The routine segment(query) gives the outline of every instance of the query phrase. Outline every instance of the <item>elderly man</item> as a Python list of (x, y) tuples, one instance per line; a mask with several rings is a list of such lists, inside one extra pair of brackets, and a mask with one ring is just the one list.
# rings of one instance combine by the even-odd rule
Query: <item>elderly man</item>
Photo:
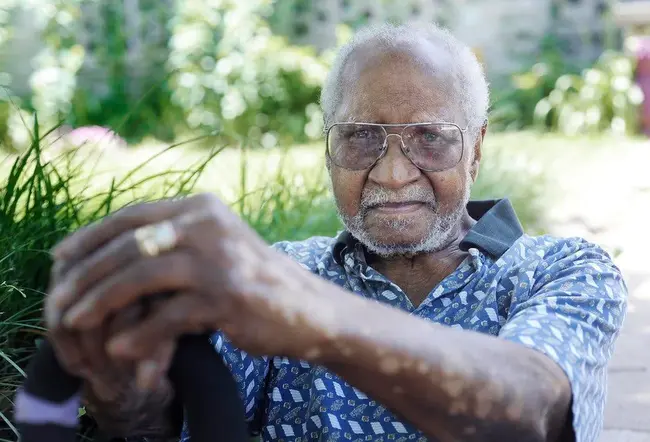
[[(181, 418), (172, 412), (170, 390), (163, 378), (177, 337), (185, 333), (219, 330), (212, 340), (239, 384), (250, 429), (264, 441), (348, 440), (355, 441), (596, 441), (602, 426), (607, 364), (626, 312), (626, 287), (617, 268), (602, 248), (578, 238), (532, 237), (524, 233), (508, 200), (469, 202), (470, 188), (478, 176), (487, 121), (488, 89), (482, 68), (468, 48), (439, 28), (387, 25), (364, 30), (342, 49), (321, 95), (327, 132), (327, 162), (337, 206), (346, 230), (336, 238), (315, 237), (299, 242), (282, 242), (269, 248), (249, 227), (215, 198), (207, 195), (133, 206), (69, 236), (55, 250), (54, 284), (45, 309), (58, 354), (68, 368), (85, 377), (88, 407), (109, 434), (141, 441), (179, 440)], [(140, 298), (163, 291), (178, 294), (157, 304), (145, 319), (128, 318)]]

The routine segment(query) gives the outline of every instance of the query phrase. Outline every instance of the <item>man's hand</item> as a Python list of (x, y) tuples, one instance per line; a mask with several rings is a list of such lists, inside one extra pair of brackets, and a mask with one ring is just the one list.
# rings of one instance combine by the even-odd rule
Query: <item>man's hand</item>
[[(309, 288), (317, 279), (287, 257), (273, 250), (248, 226), (215, 197), (206, 194), (180, 200), (170, 200), (128, 207), (98, 223), (80, 230), (62, 241), (54, 250), (55, 260), (74, 263), (53, 289), (47, 306), (52, 315), (51, 325), (58, 327), (60, 316), (65, 326), (81, 334), (98, 328), (114, 314), (160, 293), (176, 293), (160, 303), (146, 318), (109, 340), (108, 351), (111, 356), (138, 361), (156, 361), (148, 364), (148, 373), (156, 373), (149, 382), (166, 371), (171, 354), (155, 355), (161, 342), (171, 343), (181, 334), (223, 330), (238, 347), (255, 354), (300, 356), (318, 344), (336, 317), (332, 303), (319, 300)], [(136, 231), (140, 228), (166, 222), (171, 223), (175, 239), (173, 248), (154, 256), (143, 254), (138, 243)]]
[[(121, 312), (117, 321), (102, 323), (96, 327), (81, 332), (64, 327), (60, 322), (52, 319), (58, 312), (53, 312), (52, 304), (46, 300), (45, 307), (45, 321), (48, 328), (48, 337), (54, 347), (59, 361), (68, 372), (84, 379), (98, 396), (111, 400), (115, 390), (115, 383), (125, 383), (124, 378), (134, 377), (132, 373), (134, 369), (132, 363), (124, 362), (116, 363), (108, 358), (104, 350), (105, 340), (110, 329), (119, 332), (120, 325), (124, 326), (134, 322), (139, 317), (138, 306), (134, 306)], [(61, 262), (56, 262), (53, 267), (50, 280), (51, 287), (56, 285), (62, 278), (65, 271), (65, 265)]]
[[(53, 309), (53, 303), (48, 300), (45, 307), (46, 322), (48, 326), (48, 339), (54, 347), (58, 359), (68, 372), (84, 379), (82, 402), (103, 431), (116, 436), (143, 434), (155, 440), (163, 440), (177, 431), (166, 412), (173, 397), (173, 391), (166, 378), (145, 373), (147, 366), (162, 366), (174, 349), (173, 341), (160, 344), (154, 357), (157, 363), (141, 364), (145, 369), (141, 378), (158, 380), (158, 385), (148, 385), (152, 391), (144, 392), (136, 386), (136, 368), (134, 362), (117, 360), (108, 356), (105, 350), (107, 338), (137, 323), (142, 317), (142, 307), (136, 304), (124, 309), (96, 327), (83, 331), (71, 330), (52, 318), (61, 314)], [(69, 267), (60, 261), (53, 266), (50, 282), (52, 287), (62, 280)]]

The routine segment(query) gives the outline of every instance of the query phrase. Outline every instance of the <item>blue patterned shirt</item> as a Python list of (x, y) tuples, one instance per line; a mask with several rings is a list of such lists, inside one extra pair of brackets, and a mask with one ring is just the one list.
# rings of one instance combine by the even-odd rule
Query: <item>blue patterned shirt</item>
[[(460, 329), (472, 330), (515, 342), (546, 354), (564, 370), (572, 386), (572, 423), (577, 442), (595, 442), (601, 430), (606, 392), (606, 368), (625, 315), (627, 289), (618, 269), (604, 250), (580, 238), (534, 237), (524, 234), (510, 203), (505, 200), (470, 202), (468, 208), (472, 217), (478, 221), (461, 243), (468, 256), (457, 269), (434, 288), (420, 305), (415, 306), (401, 289), (367, 264), (362, 246), (345, 232), (337, 238), (315, 237), (301, 242), (282, 242), (274, 245), (310, 271), (364, 297), (393, 306), (420, 318)], [(423, 441), (430, 440), (410, 424), (397, 418), (382, 405), (323, 367), (281, 357), (252, 357), (236, 348), (222, 334), (215, 334), (212, 342), (229, 367), (238, 383), (252, 433), (261, 435), (261, 441)], [(190, 441), (185, 429), (182, 441)]]

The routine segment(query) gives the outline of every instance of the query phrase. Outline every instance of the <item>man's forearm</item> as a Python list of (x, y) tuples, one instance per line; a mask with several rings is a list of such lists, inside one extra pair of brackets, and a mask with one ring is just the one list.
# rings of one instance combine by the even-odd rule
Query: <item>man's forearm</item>
[(429, 436), (442, 441), (556, 441), (565, 425), (570, 406), (571, 390), (566, 376), (555, 363), (542, 354), (510, 342), (470, 331), (457, 330), (431, 323), (378, 303), (338, 293), (336, 310), (341, 313), (333, 330), (329, 330), (330, 344), (311, 351), (313, 361), (325, 365), (357, 388), (378, 400)]
[(177, 442), (180, 435), (182, 420), (182, 411), (175, 402), (172, 388), (166, 385), (150, 392), (145, 393), (128, 386), (110, 398), (102, 397), (86, 386), (84, 393), (84, 403), (88, 413), (96, 422), (102, 433), (110, 437), (145, 437), (148, 442)]

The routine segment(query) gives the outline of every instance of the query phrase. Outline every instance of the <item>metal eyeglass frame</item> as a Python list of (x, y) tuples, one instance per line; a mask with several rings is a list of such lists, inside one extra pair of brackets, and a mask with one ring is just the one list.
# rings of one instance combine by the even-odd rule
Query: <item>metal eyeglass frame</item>
[[(464, 142), (465, 134), (469, 128), (469, 125), (463, 129), (455, 123), (443, 122), (431, 122), (409, 123), (402, 124), (398, 123), (383, 124), (379, 123), (349, 122), (340, 122), (331, 124), (327, 129), (325, 134), (326, 140), (326, 157), (337, 166), (347, 170), (353, 170), (357, 171), (370, 169), (376, 165), (378, 161), (384, 157), (387, 151), (388, 138), (391, 136), (399, 136), (402, 151), (409, 161), (421, 170), (431, 172), (439, 172), (451, 169), (460, 163), (464, 156)], [(461, 154), (458, 161), (454, 164), (448, 167), (441, 169), (428, 169), (417, 166), (409, 155), (409, 149), (404, 142), (403, 137), (403, 133), (407, 128), (417, 126), (424, 126), (426, 125), (442, 125), (453, 126), (457, 128), (461, 135)], [(366, 167), (356, 169), (342, 166), (336, 163), (329, 154), (329, 138), (330, 132), (335, 126), (344, 125), (351, 125), (349, 124), (381, 127), (385, 135), (381, 153), (373, 163)], [(388, 133), (386, 127), (402, 127), (401, 133)]]

